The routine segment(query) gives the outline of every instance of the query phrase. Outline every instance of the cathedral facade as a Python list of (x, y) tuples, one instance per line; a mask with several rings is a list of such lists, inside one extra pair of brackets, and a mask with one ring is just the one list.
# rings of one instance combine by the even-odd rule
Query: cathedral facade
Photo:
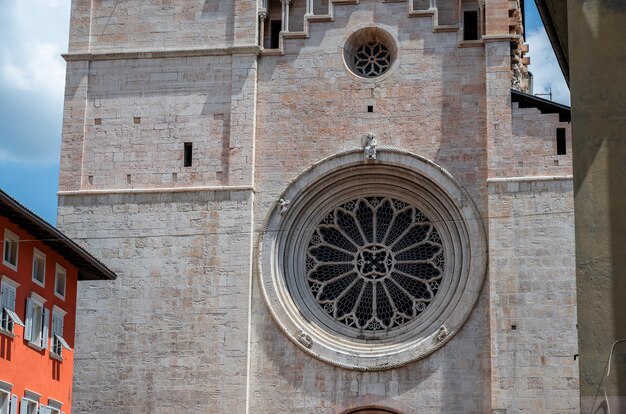
[(573, 201), (569, 108), (533, 96), (518, 0), (265, 0), (159, 0), (141, 1), (73, 0), (64, 117), (58, 224), (63, 231), (85, 245), (119, 275), (114, 284), (83, 283), (78, 294), (74, 412), (79, 413), (441, 413), (577, 413), (578, 403)]

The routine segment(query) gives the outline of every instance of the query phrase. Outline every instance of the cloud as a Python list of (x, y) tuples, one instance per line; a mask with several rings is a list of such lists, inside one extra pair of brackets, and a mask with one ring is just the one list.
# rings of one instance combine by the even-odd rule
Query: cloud
[(0, 46), (0, 118), (0, 163), (9, 163), (14, 162), (33, 165), (58, 163), (61, 134), (62, 112), (65, 76), (65, 63), (60, 55), (67, 50), (70, 4), (70, 0), (3, 0), (0, 5), (0, 38), (4, 40)]
[[(537, 29), (529, 32), (526, 37), (526, 41), (529, 45), (529, 55), (531, 58), (531, 64), (529, 68), (533, 75), (533, 94), (546, 93), (551, 90), (553, 95), (552, 99), (557, 102), (570, 105), (570, 93), (559, 66), (544, 28), (542, 26)], [(541, 96), (544, 98), (550, 98), (547, 96)]]

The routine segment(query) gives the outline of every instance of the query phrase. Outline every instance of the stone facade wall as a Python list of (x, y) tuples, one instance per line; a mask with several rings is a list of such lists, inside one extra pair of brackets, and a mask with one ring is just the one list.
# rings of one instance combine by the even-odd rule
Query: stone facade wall
[[(571, 124), (567, 122), (559, 122), (559, 114), (541, 114), (539, 110), (534, 108), (518, 108), (518, 103), (513, 103), (512, 126), (513, 135), (502, 140), (497, 153), (493, 152), (498, 162), (497, 176), (572, 175), (571, 134)], [(557, 155), (556, 131), (558, 127), (565, 129), (567, 154), (563, 155)]]
[(422, 360), (397, 369), (375, 372), (362, 372), (342, 369), (328, 365), (306, 355), (284, 336), (268, 313), (257, 288), (255, 287), (253, 308), (252, 355), (250, 401), (250, 413), (259, 414), (278, 412), (302, 412), (314, 414), (328, 413), (333, 407), (358, 408), (365, 402), (386, 407), (400, 406), (403, 414), (415, 409), (415, 412), (458, 413), (489, 412), (490, 375), (489, 346), (484, 337), (487, 315), (486, 302), (488, 297), (485, 293), (462, 331), (440, 350)]
[(247, 304), (250, 296), (250, 259), (252, 193), (245, 191), (161, 193), (60, 197), (59, 226), (94, 252), (118, 273), (118, 279), (112, 283), (86, 282), (80, 287), (78, 298), (76, 365), (74, 381), (74, 413), (116, 412), (121, 414), (152, 413), (244, 413), (246, 404), (248, 316)]
[[(341, 151), (361, 147), (364, 134), (376, 133), (379, 144), (408, 150), (435, 161), (460, 180), (478, 205), (485, 206), (486, 152), (484, 142), (484, 51), (480, 48), (457, 48), (457, 33), (433, 33), (431, 18), (409, 19), (406, 15), (406, 5), (363, 1), (358, 7), (348, 6), (335, 9), (335, 21), (327, 23), (312, 23), (309, 40), (286, 40), (286, 55), (281, 57), (262, 57), (259, 63), (256, 150), (256, 185), (259, 190), (255, 212), (258, 229), (280, 194), (296, 176), (321, 159)], [(304, 354), (282, 334), (269, 314), (259, 290), (255, 287), (253, 296), (250, 413), (266, 413), (275, 411), (322, 413), (337, 405), (357, 407), (363, 397), (382, 404), (398, 402), (408, 407), (437, 412), (487, 412), (490, 397), (487, 299), (484, 295), (461, 333), (443, 348), (424, 360), (394, 370), (366, 373), (331, 367)], [(395, 67), (383, 80), (367, 81), (357, 78), (344, 65), (342, 48), (350, 33), (375, 22), (398, 33), (400, 54)]]
[(494, 182), (489, 184), (490, 289), (492, 321), (492, 388), (493, 408), (516, 412), (540, 413), (578, 413), (578, 363), (575, 357), (577, 350), (573, 202), (572, 179), (522, 181), (517, 180)]
[[(295, 176), (317, 161), (343, 150), (362, 147), (362, 138), (369, 132), (376, 134), (379, 144), (401, 148), (433, 160), (444, 167), (463, 183), (479, 205), (484, 205), (481, 178), (486, 178), (484, 79), (484, 50), (480, 48), (458, 48), (456, 33), (433, 33), (432, 18), (407, 18), (406, 4), (363, 1), (357, 6), (335, 7), (335, 22), (311, 23), (310, 39), (287, 39), (285, 56), (264, 56), (259, 60), (258, 77), (256, 156), (257, 183), (265, 190), (259, 196), (261, 200), (276, 197)], [(351, 33), (375, 22), (398, 34), (400, 52), (395, 67), (381, 80), (364, 80), (353, 75), (344, 65), (342, 48)], [(373, 113), (367, 112), (371, 104)]]
[[(228, 181), (230, 133), (232, 56), (210, 57), (119, 60), (93, 62), (90, 69), (86, 112), (82, 187), (91, 189), (134, 188), (220, 185)], [(186, 141), (193, 144), (193, 165), (188, 168), (183, 167), (183, 146)], [(131, 175), (130, 183), (126, 175)]]
[[(58, 225), (118, 272), (119, 278), (112, 284), (88, 283), (80, 286), (74, 400), (76, 413), (159, 413), (337, 413), (366, 405), (393, 408), (400, 413), (435, 412), (487, 413), (497, 409), (522, 413), (575, 412), (576, 397), (575, 346), (572, 191), (570, 181), (506, 182), (507, 177), (571, 174), (570, 155), (554, 157), (554, 128), (563, 127), (556, 116), (510, 105), (510, 41), (506, 38), (460, 47), (458, 32), (434, 30), (432, 16), (409, 17), (406, 3), (365, 0), (357, 4), (334, 5), (334, 18), (309, 23), (308, 37), (285, 39), (284, 55), (256, 54), (248, 46), (256, 44), (256, 3), (241, 0), (210, 2), (105, 2), (74, 0), (70, 52), (95, 54), (68, 61)], [(475, 202), (489, 236), (490, 272), (479, 301), (462, 330), (432, 356), (396, 369), (377, 372), (349, 371), (320, 362), (301, 351), (279, 329), (268, 310), (258, 283), (257, 244), (263, 223), (286, 187), (308, 167), (341, 151), (360, 148), (367, 133), (375, 133), (380, 145), (406, 150), (433, 161), (453, 175)], [(394, 68), (377, 80), (361, 80), (345, 68), (342, 48), (351, 32), (377, 24), (395, 37), (400, 51)], [(508, 25), (508, 1), (489, 2), (486, 25), (491, 34)], [(193, 142), (193, 167), (182, 167), (183, 142)], [(214, 48), (209, 52), (185, 54), (184, 49)], [(294, 14), (304, 13), (303, 2), (294, 3)], [(305, 27), (299, 19), (289, 27)], [(152, 51), (131, 56), (123, 52)]]
[(107, 52), (125, 50), (222, 47), (230, 46), (233, 41), (234, 26), (233, 9), (235, 1), (231, 0), (210, 2), (199, 0), (176, 1), (172, 0), (146, 1), (139, 0), (117, 1), (97, 0), (92, 2), (81, 0), (74, 0), (74, 10), (73, 14), (71, 44), (76, 46), (78, 50), (96, 52)]

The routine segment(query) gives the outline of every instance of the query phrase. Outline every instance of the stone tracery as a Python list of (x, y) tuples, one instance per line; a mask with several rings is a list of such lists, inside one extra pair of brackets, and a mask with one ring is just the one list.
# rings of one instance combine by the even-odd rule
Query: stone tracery
[(437, 292), (444, 272), (444, 248), (437, 230), (424, 214), (415, 207), (400, 200), (389, 198), (368, 197), (351, 200), (334, 209), (321, 221), (310, 239), (306, 261), (307, 279), (310, 290), (317, 302), (329, 316), (350, 327), (372, 331), (388, 330), (408, 323), (424, 311)]
[(354, 56), (354, 64), (356, 69), (359, 74), (365, 77), (374, 77), (379, 76), (386, 72), (390, 66), (391, 62), (391, 54), (387, 47), (382, 42), (371, 42), (362, 45), (357, 51)]

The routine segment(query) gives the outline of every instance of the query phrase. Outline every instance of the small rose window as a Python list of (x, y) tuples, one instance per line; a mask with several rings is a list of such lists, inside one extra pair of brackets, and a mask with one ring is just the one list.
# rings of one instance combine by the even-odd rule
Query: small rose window
[(373, 43), (368, 43), (361, 46), (354, 56), (354, 65), (357, 72), (364, 77), (376, 77), (381, 75), (389, 69), (390, 65), (390, 60), (391, 54), (385, 45), (379, 42), (375, 42)]
[(395, 60), (397, 53), (397, 49), (395, 41), (391, 35), (383, 30), (378, 28), (366, 28), (353, 33), (348, 39), (344, 48), (344, 59), (347, 66), (355, 75), (365, 78), (376, 78), (388, 72)]

